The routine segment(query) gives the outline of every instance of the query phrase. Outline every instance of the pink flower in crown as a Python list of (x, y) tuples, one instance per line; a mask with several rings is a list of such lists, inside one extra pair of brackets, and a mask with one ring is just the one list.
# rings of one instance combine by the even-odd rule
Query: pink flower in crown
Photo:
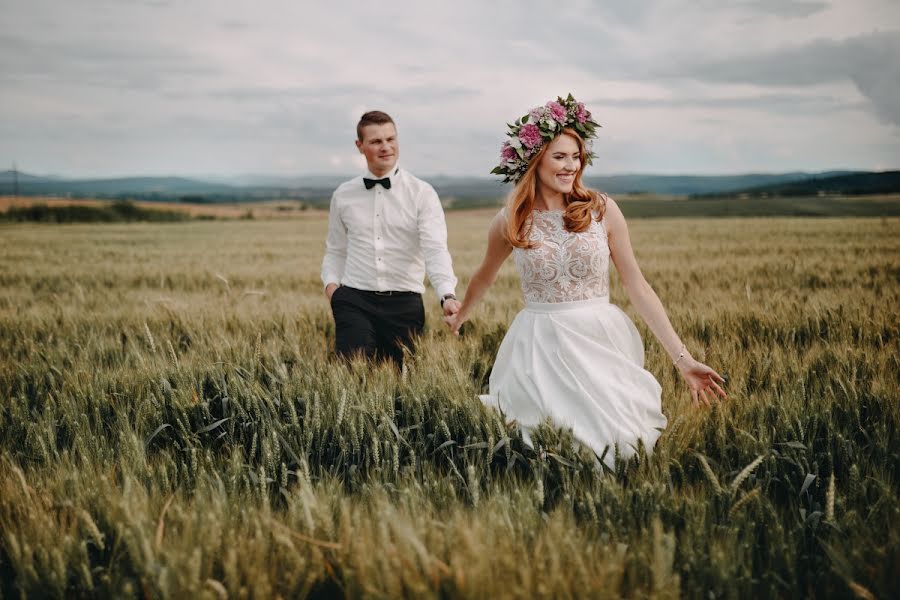
[(542, 137), (538, 126), (532, 123), (527, 123), (522, 125), (518, 134), (518, 138), (525, 147), (530, 150), (538, 146), (542, 143)]
[(536, 122), (540, 120), (544, 115), (546, 111), (546, 107), (535, 107), (528, 112), (532, 120)]
[(548, 101), (546, 106), (549, 110), (550, 114), (558, 123), (563, 124), (567, 121), (566, 109), (562, 105), (557, 102), (553, 101)]
[(505, 142), (501, 150), (501, 159), (504, 161), (511, 161), (515, 160), (518, 156), (516, 149), (511, 146), (509, 142)]
[(590, 116), (590, 113), (586, 109), (584, 103), (578, 102), (576, 105), (575, 117), (578, 122), (582, 124), (585, 123)]

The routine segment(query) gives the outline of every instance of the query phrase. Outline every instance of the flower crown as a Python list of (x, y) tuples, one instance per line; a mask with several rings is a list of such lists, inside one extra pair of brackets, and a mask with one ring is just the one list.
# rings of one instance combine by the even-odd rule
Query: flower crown
[(502, 146), (500, 163), (490, 173), (504, 176), (504, 182), (518, 182), (527, 170), (530, 159), (536, 155), (545, 142), (551, 141), (566, 127), (573, 128), (584, 141), (586, 153), (586, 161), (589, 165), (596, 156), (592, 151), (591, 138), (596, 137), (595, 129), (601, 126), (593, 120), (591, 114), (581, 102), (576, 102), (570, 93), (565, 100), (559, 96), (556, 101), (549, 101), (543, 106), (535, 107), (513, 124), (509, 124), (508, 140)]

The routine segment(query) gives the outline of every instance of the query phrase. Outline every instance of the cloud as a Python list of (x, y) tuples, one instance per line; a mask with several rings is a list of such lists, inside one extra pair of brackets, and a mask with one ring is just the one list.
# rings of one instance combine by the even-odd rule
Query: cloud
[(205, 95), (228, 98), (242, 102), (269, 101), (287, 101), (303, 103), (312, 103), (357, 100), (362, 97), (371, 99), (372, 102), (397, 103), (423, 103), (470, 98), (477, 96), (480, 92), (474, 88), (454, 85), (444, 86), (419, 85), (415, 84), (399, 88), (381, 90), (370, 86), (355, 84), (339, 84), (300, 88), (298, 87), (232, 87), (224, 89), (215, 89), (203, 92)]
[(870, 33), (838, 41), (824, 39), (801, 45), (785, 47), (755, 55), (731, 58), (683, 67), (678, 71), (670, 70), (660, 71), (659, 75), (674, 77), (687, 77), (706, 82), (729, 83), (743, 83), (784, 87), (810, 86), (847, 80), (852, 81), (863, 95), (870, 101), (875, 112), (881, 119), (894, 125), (900, 125), (900, 31)]
[[(595, 7), (606, 20), (625, 25), (631, 28), (639, 28), (660, 15), (675, 12), (689, 13), (697, 9), (707, 14), (743, 14), (751, 17), (760, 15), (791, 19), (798, 18), (805, 18), (829, 9), (830, 2), (815, 0), (741, 0), (726, 2), (719, 0), (705, 0), (690, 2), (664, 2), (643, 0), (634, 2), (615, 2), (597, 3)], [(581, 3), (573, 12), (583, 14), (587, 12)]]
[(132, 89), (155, 90), (169, 83), (215, 75), (220, 72), (215, 66), (202, 62), (184, 50), (159, 43), (147, 43), (137, 39), (121, 39), (115, 45), (115, 51), (111, 51), (111, 41), (77, 37), (64, 40), (42, 38), (28, 38), (18, 34), (0, 33), (0, 81), (8, 86), (22, 85), (35, 79), (61, 85), (95, 86), (111, 89)]
[(823, 11), (828, 8), (829, 3), (821, 1), (789, 0), (753, 0), (741, 4), (742, 7), (749, 11), (769, 14), (784, 18), (803, 18)]
[(250, 25), (245, 22), (238, 21), (226, 20), (221, 23), (221, 27), (226, 30), (233, 31), (241, 31), (249, 29)]
[(767, 113), (772, 112), (787, 115), (797, 115), (820, 114), (851, 110), (860, 110), (868, 107), (865, 103), (848, 101), (833, 96), (767, 93), (749, 96), (707, 97), (697, 97), (681, 96), (673, 98), (659, 98), (637, 97), (613, 98), (586, 100), (589, 105), (603, 107), (616, 107), (632, 109), (652, 108), (675, 109), (704, 108), (717, 109), (748, 109)]
[(900, 32), (890, 37), (873, 36), (865, 40), (860, 40), (856, 56), (856, 68), (849, 76), (863, 94), (871, 100), (876, 113), (881, 119), (894, 125), (900, 125)]

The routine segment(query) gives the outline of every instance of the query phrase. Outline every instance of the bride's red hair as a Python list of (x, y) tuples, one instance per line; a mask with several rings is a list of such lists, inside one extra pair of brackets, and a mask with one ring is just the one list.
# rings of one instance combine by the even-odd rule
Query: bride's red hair
[[(536, 171), (551, 142), (545, 142), (539, 151), (531, 160), (525, 173), (512, 191), (507, 201), (507, 223), (506, 238), (513, 247), (530, 248), (534, 246), (529, 240), (532, 222), (530, 218), (534, 206), (538, 183)], [(564, 128), (559, 135), (567, 135), (577, 142), (581, 156), (581, 164), (574, 181), (572, 191), (564, 196), (565, 207), (564, 226), (568, 232), (582, 232), (588, 229), (595, 212), (597, 221), (602, 220), (606, 206), (599, 193), (584, 187), (582, 183), (582, 176), (587, 163), (587, 153), (584, 142), (580, 136), (574, 129)]]

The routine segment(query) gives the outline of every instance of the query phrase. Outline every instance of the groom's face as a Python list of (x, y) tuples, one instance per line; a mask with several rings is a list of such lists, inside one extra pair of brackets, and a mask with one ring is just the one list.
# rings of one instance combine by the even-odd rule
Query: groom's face
[(393, 122), (383, 124), (371, 124), (361, 128), (362, 138), (356, 141), (359, 152), (365, 156), (368, 168), (372, 174), (380, 177), (388, 173), (397, 162), (399, 155), (399, 150), (396, 130)]

